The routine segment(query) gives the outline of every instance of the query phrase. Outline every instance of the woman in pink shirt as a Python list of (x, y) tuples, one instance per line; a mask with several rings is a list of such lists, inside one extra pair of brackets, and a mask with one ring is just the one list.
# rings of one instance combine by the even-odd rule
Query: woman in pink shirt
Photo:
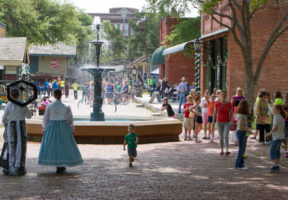
[(227, 101), (226, 98), (227, 97), (226, 92), (225, 90), (222, 90), (221, 95), (221, 99), (215, 104), (214, 113), (214, 119), (217, 117), (216, 121), (217, 127), (219, 134), (220, 140), (220, 144), (221, 150), (220, 155), (224, 155), (224, 146), (226, 149), (225, 155), (229, 155), (231, 153), (228, 151), (229, 143), (229, 135), (230, 127), (233, 121), (233, 114), (231, 102)]

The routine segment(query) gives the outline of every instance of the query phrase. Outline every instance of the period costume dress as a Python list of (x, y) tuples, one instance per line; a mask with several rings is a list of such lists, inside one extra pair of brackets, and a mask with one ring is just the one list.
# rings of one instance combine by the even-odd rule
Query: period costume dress
[(83, 161), (75, 140), (73, 134), (73, 118), (70, 106), (68, 106), (62, 103), (61, 100), (57, 100), (47, 106), (43, 119), (42, 126), (43, 126), (44, 134), (41, 145), (38, 161), (38, 165), (50, 165), (58, 167), (73, 166), (79, 165), (83, 163)]
[(31, 118), (32, 115), (27, 106), (22, 107), (16, 104), (10, 102), (6, 105), (2, 121), (5, 126), (4, 139), (4, 143), (0, 159), (0, 164), (3, 169), (4, 174), (14, 176), (21, 176), (26, 174), (25, 164), (26, 156), (27, 140), (27, 136), (25, 118)]

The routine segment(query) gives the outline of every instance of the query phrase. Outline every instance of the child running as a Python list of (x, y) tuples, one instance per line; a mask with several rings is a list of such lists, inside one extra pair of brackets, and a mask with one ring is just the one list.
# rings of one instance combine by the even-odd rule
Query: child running
[(195, 116), (196, 120), (194, 121), (196, 121), (195, 130), (195, 135), (196, 141), (197, 143), (201, 141), (198, 138), (198, 136), (202, 128), (202, 121), (203, 123), (202, 116), (202, 110), (200, 105), (201, 101), (201, 99), (199, 95), (197, 96), (196, 96), (195, 100), (195, 104), (192, 108), (196, 114)]
[(129, 163), (129, 167), (133, 167), (132, 162), (134, 162), (134, 158), (136, 158), (137, 154), (137, 150), (136, 150), (138, 142), (138, 136), (135, 132), (135, 125), (131, 124), (128, 127), (128, 134), (125, 136), (124, 141), (124, 146), (123, 148), (125, 152), (125, 149), (127, 143), (128, 145), (128, 149)]
[(208, 129), (210, 138), (210, 142), (213, 142), (214, 138), (215, 128), (215, 121), (213, 120), (213, 116), (215, 105), (216, 94), (215, 96), (213, 93), (209, 101), (208, 102)]
[(183, 107), (184, 115), (184, 127), (185, 131), (184, 140), (187, 140), (188, 137), (188, 140), (192, 140), (191, 135), (191, 131), (193, 128), (194, 122), (194, 118), (190, 118), (190, 112), (195, 113), (192, 110), (193, 105), (194, 105), (192, 101), (192, 97), (193, 96), (189, 95), (185, 98), (187, 98), (187, 102), (185, 103)]
[(272, 136), (272, 142), (270, 150), (270, 158), (274, 164), (274, 165), (270, 170), (271, 173), (279, 172), (280, 170), (279, 164), (281, 155), (280, 151), (281, 143), (282, 143), (284, 139), (286, 134), (285, 125), (285, 119), (286, 115), (285, 113), (282, 105), (275, 105), (273, 110), (274, 114), (273, 123), (273, 127), (271, 131), (271, 132), (267, 135)]
[(163, 104), (161, 109), (162, 111), (166, 109), (167, 111), (167, 113), (168, 117), (175, 118), (176, 118), (176, 117), (171, 105), (168, 103), (168, 99), (169, 98), (165, 97), (163, 99)]

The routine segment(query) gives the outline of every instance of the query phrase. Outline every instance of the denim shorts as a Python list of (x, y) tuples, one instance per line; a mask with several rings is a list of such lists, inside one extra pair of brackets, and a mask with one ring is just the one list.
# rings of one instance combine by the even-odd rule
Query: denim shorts
[(128, 156), (132, 156), (135, 157), (137, 156), (137, 152), (136, 148), (128, 148)]
[(281, 145), (283, 141), (284, 140), (280, 139), (278, 140), (273, 140), (271, 145), (270, 152), (270, 159), (272, 160), (276, 159), (280, 159), (281, 154), (280, 151)]

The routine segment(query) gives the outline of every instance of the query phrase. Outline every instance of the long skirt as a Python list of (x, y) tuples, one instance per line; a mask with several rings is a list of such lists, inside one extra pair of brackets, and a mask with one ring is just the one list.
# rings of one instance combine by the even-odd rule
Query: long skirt
[(0, 159), (0, 165), (3, 169), (3, 173), (7, 175), (16, 176), (21, 176), (26, 174), (25, 164), (26, 156), (27, 140), (26, 125), (24, 120), (20, 120), (22, 121), (8, 121), (8, 123), (5, 129), (4, 136), (4, 143), (1, 154)]
[(42, 140), (38, 161), (38, 165), (49, 165), (58, 167), (73, 166), (79, 165), (83, 163), (82, 157), (80, 153), (70, 127), (66, 120), (52, 120), (49, 121)]

